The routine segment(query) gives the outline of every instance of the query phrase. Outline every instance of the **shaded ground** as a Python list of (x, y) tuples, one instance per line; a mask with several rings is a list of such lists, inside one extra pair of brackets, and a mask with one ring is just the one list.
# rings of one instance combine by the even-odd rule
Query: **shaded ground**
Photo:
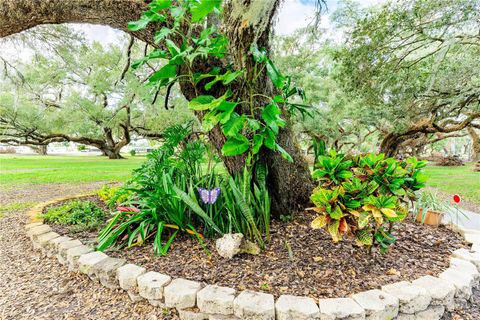
[[(0, 191), (0, 207), (14, 208), (3, 212), (4, 217), (0, 219), (0, 273), (0, 320), (20, 319), (68, 319), (176, 319), (175, 315), (170, 314), (159, 308), (155, 308), (145, 303), (132, 304), (127, 295), (120, 291), (113, 291), (91, 281), (86, 277), (67, 272), (54, 258), (41, 258), (37, 252), (33, 250), (30, 242), (24, 234), (23, 226), (25, 221), (25, 202), (31, 204), (65, 195), (71, 195), (99, 188), (102, 183), (90, 183), (78, 185), (56, 184), (48, 186), (37, 185), (19, 190)], [(467, 320), (480, 319), (480, 292), (476, 291), (473, 299), (474, 303), (469, 309), (446, 315), (443, 319)], [(301, 254), (294, 249), (294, 256), (301, 260)], [(152, 259), (151, 255), (146, 255), (146, 259)], [(191, 256), (191, 260), (199, 258)], [(188, 264), (189, 260), (181, 263)]]
[[(37, 251), (33, 250), (30, 240), (25, 236), (24, 227), (25, 219), (24, 210), (5, 211), (0, 221), (0, 320), (7, 320), (53, 320), (94, 319), (98, 320), (109, 319), (149, 319), (174, 319), (176, 318), (159, 308), (155, 308), (144, 302), (135, 304), (131, 303), (127, 295), (119, 290), (113, 291), (91, 281), (86, 277), (70, 273), (53, 258), (41, 258)], [(71, 195), (100, 188), (101, 182), (75, 185), (61, 184), (55, 184), (47, 186), (37, 185), (19, 190), (0, 191), (0, 207), (12, 206), (12, 203), (39, 202), (65, 195)]]

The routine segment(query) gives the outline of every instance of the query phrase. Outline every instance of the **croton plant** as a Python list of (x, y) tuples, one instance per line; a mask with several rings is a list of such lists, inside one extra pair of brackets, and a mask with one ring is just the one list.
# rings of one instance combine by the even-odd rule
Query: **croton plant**
[(415, 199), (415, 192), (425, 186), (427, 176), (421, 171), (426, 165), (426, 161), (420, 161), (413, 157), (402, 161), (391, 158), (385, 158), (384, 154), (372, 154), (348, 156), (330, 150), (327, 154), (318, 156), (314, 168), (313, 177), (319, 181), (319, 185), (310, 197), (315, 206), (309, 209), (320, 214), (312, 221), (311, 226), (316, 229), (325, 228), (331, 236), (334, 242), (341, 241), (345, 235), (353, 236), (358, 245), (371, 247), (378, 246), (381, 253), (386, 252), (390, 245), (394, 243), (396, 239), (391, 233), (393, 224), (404, 220), (408, 214), (407, 203)]

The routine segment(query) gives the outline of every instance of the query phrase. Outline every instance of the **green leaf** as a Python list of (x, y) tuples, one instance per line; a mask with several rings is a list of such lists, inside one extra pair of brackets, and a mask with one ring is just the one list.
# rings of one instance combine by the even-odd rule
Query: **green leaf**
[(228, 101), (222, 101), (216, 108), (215, 110), (219, 111), (218, 117), (220, 121), (220, 123), (224, 124), (229, 121), (234, 110), (238, 104), (239, 103)]
[(339, 206), (335, 206), (331, 213), (330, 212), (330, 216), (332, 219), (339, 220), (343, 215), (343, 213), (340, 207)]
[(199, 0), (195, 2), (193, 2), (191, 9), (192, 18), (192, 22), (198, 22), (203, 19), (209, 14), (216, 9), (220, 9), (221, 4), (221, 0)]
[(171, 5), (171, 0), (153, 0), (149, 5), (149, 7), (154, 11), (158, 11), (156, 12), (169, 8)]
[(250, 145), (250, 144), (249, 140), (245, 137), (241, 135), (238, 135), (234, 137), (229, 137), (223, 146), (221, 151), (224, 156), (234, 156), (239, 155), (245, 152), (249, 149)]
[(253, 137), (253, 145), (252, 150), (253, 154), (257, 154), (258, 153), (260, 149), (263, 144), (264, 138), (264, 136), (260, 134), (255, 134)]
[(268, 77), (271, 79), (276, 88), (281, 89), (285, 86), (285, 78), (276, 67), (271, 60), (267, 58), (267, 62), (266, 67)]
[(232, 137), (237, 136), (244, 125), (246, 116), (245, 115), (239, 116), (238, 114), (234, 113), (230, 118), (228, 122), (225, 123), (222, 127), (224, 134), (228, 137)]
[(276, 150), (276, 141), (275, 143), (276, 138), (276, 134), (271, 130), (267, 128), (264, 134), (265, 138), (264, 141), (264, 145), (268, 148), (272, 150)]
[(353, 174), (352, 172), (345, 170), (341, 170), (343, 171), (338, 172), (336, 176), (342, 179), (345, 179), (350, 178), (354, 175)]
[(277, 149), (280, 153), (282, 157), (288, 161), (293, 163), (293, 159), (289, 153), (285, 150), (278, 144), (276, 144), (276, 147)]
[(279, 116), (281, 113), (281, 111), (277, 104), (267, 104), (262, 111), (261, 116), (262, 118), (265, 122), (272, 130), (275, 134), (278, 134), (279, 126), (279, 122), (280, 124), (282, 123), (277, 120), (281, 120), (283, 121)]
[(165, 39), (166, 37), (172, 33), (172, 30), (166, 27), (161, 27), (163, 28), (159, 31), (155, 33), (154, 40), (155, 43), (158, 43)]
[(157, 71), (148, 79), (149, 83), (155, 83), (163, 79), (167, 79), (176, 77), (177, 73), (177, 69), (175, 65), (172, 65), (168, 64), (164, 66), (159, 70)]
[(133, 31), (138, 31), (146, 28), (146, 27), (151, 21), (151, 19), (145, 15), (142, 15), (140, 19), (136, 21), (129, 22), (128, 25), (128, 30)]
[(252, 54), (255, 62), (260, 63), (266, 62), (267, 60), (267, 54), (265, 48), (259, 49), (256, 43), (255, 43), (251, 46), (251, 50), (250, 51)]
[(208, 95), (201, 95), (189, 101), (188, 105), (189, 109), (197, 111), (201, 111), (210, 109), (211, 103), (211, 102), (215, 100), (216, 99), (212, 96)]

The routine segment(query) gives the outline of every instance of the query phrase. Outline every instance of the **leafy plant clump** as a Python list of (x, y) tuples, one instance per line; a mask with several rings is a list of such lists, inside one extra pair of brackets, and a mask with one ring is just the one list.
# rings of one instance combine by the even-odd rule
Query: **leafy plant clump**
[(106, 227), (99, 235), (98, 250), (104, 250), (110, 247), (129, 247), (143, 244), (150, 238), (153, 242), (154, 252), (158, 255), (166, 255), (171, 245), (179, 232), (190, 234), (203, 243), (203, 238), (220, 235), (229, 232), (240, 232), (250, 239), (262, 246), (268, 237), (270, 221), (270, 202), (266, 186), (266, 170), (263, 166), (256, 169), (256, 178), (251, 177), (250, 171), (246, 170), (240, 175), (232, 177), (225, 173), (221, 163), (203, 139), (193, 134), (191, 124), (173, 126), (164, 131), (164, 145), (149, 154), (146, 161), (139, 169), (135, 170), (133, 178), (123, 187), (117, 190), (116, 194), (128, 195)]
[(416, 199), (414, 191), (424, 188), (427, 176), (421, 171), (426, 165), (426, 161), (419, 161), (414, 157), (401, 161), (391, 158), (387, 158), (382, 154), (371, 154), (352, 156), (345, 156), (332, 150), (324, 155), (318, 155), (314, 168), (313, 177), (319, 181), (319, 185), (311, 196), (311, 200), (316, 206), (309, 209), (321, 214), (311, 222), (312, 228), (325, 228), (331, 236), (334, 242), (341, 241), (346, 234), (354, 237), (358, 245), (369, 247), (369, 251), (377, 245), (383, 254), (397, 240), (391, 232), (394, 223), (403, 221), (408, 215), (407, 203)]
[(75, 232), (88, 231), (97, 229), (105, 220), (105, 215), (103, 210), (95, 203), (91, 201), (76, 200), (72, 200), (58, 207), (49, 208), (46, 213), (42, 216), (44, 220), (55, 224), (71, 226), (70, 231)]

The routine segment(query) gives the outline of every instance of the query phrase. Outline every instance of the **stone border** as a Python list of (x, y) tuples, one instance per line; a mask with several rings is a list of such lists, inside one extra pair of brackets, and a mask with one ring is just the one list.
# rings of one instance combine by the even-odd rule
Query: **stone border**
[(480, 274), (480, 231), (466, 229), (457, 225), (452, 226), (461, 233), (467, 242), (472, 244), (472, 248), (455, 250), (450, 260), (450, 267), (437, 277), (425, 276), (411, 282), (404, 281), (382, 286), (381, 290), (376, 289), (354, 294), (347, 298), (314, 299), (307, 297), (282, 295), (275, 302), (274, 295), (246, 290), (239, 292), (232, 288), (209, 285), (181, 278), (172, 279), (170, 276), (146, 270), (145, 268), (129, 263), (124, 259), (113, 258), (84, 245), (80, 241), (57, 234), (39, 217), (44, 207), (61, 201), (83, 197), (92, 194), (85, 194), (72, 197), (65, 197), (38, 204), (29, 211), (26, 232), (32, 241), (34, 248), (41, 250), (42, 254), (50, 257), (54, 256), (72, 272), (80, 272), (108, 288), (115, 289), (120, 288), (127, 292), (132, 301), (139, 301), (145, 299), (152, 305), (167, 308), (176, 308), (182, 320), (226, 320), (230, 319), (275, 320), (294, 320), (310, 319), (333, 320), (338, 319), (353, 320), (362, 319), (381, 320), (394, 319), (403, 320), (426, 319), (431, 320), (440, 319), (446, 310), (450, 311), (466, 305), (472, 296), (472, 289), (479, 286)]

